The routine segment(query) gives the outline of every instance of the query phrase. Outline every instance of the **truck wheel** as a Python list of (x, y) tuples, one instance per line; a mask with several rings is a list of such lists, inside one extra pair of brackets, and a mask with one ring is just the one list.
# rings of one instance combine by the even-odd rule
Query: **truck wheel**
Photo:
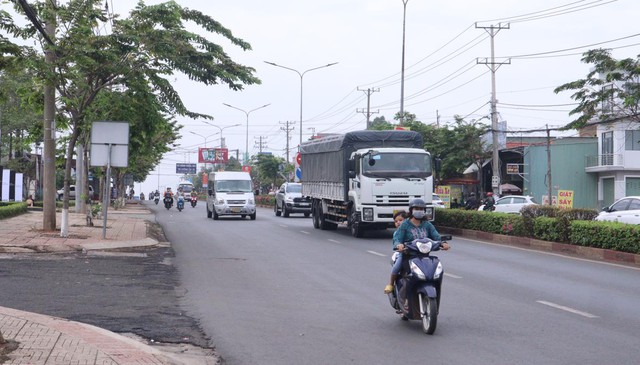
[(319, 215), (320, 225), (320, 229), (323, 230), (333, 230), (337, 229), (337, 224), (335, 223), (329, 222), (324, 218), (324, 214), (320, 213)]
[(274, 209), (275, 215), (279, 217), (280, 215), (281, 217), (281, 213), (278, 209), (278, 206), (277, 201), (274, 205)]
[(310, 213), (304, 213), (304, 217), (307, 218), (310, 216)]
[(313, 226), (315, 229), (319, 229), (320, 228), (320, 224), (319, 215), (322, 213), (319, 213), (319, 209), (317, 208), (316, 204), (312, 204), (312, 216)]
[(350, 231), (353, 237), (360, 238), (364, 236), (364, 230), (360, 222), (359, 221), (359, 215), (355, 211), (350, 213), (349, 224)]
[(288, 210), (285, 204), (283, 202), (282, 210), (282, 214), (284, 217), (288, 217), (290, 216), (290, 212)]

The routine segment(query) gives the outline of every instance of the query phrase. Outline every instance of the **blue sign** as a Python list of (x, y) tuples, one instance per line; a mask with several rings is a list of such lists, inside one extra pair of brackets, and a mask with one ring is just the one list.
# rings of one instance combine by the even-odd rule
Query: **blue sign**
[(301, 180), (302, 174), (301, 167), (297, 167), (295, 171), (295, 175), (297, 180)]
[(195, 163), (176, 163), (176, 173), (179, 174), (196, 174), (196, 171), (197, 167)]

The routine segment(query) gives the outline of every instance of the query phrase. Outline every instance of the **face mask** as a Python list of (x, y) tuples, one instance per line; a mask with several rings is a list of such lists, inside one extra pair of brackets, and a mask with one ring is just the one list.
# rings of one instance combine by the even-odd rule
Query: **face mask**
[(413, 214), (413, 217), (419, 220), (423, 219), (425, 216), (425, 211), (421, 211), (417, 210), (418, 211), (413, 211), (412, 216)]

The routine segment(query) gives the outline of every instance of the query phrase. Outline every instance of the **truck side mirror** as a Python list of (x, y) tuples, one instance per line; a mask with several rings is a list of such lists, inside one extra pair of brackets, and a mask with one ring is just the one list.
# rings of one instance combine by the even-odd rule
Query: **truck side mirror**
[(349, 170), (349, 178), (353, 179), (354, 178), (356, 177), (356, 172), (353, 170)]
[(350, 173), (353, 172), (354, 172), (355, 175), (356, 165), (356, 160), (352, 158), (348, 160), (348, 168)]

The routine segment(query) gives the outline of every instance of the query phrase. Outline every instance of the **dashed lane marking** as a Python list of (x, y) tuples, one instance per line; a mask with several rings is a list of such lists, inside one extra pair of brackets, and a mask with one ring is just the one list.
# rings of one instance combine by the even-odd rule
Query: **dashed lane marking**
[(328, 241), (339, 244), (343, 243), (342, 242), (332, 239), (328, 239)]
[(448, 277), (450, 277), (456, 279), (462, 279), (462, 277), (460, 276), (455, 275), (448, 273), (444, 272), (446, 273), (444, 275)]
[(279, 224), (280, 227), (284, 228), (288, 228), (288, 226), (284, 224)]
[(535, 302), (545, 305), (558, 309), (562, 310), (579, 315), (589, 318), (599, 318), (598, 316), (585, 312), (576, 309), (546, 301), (539, 300)]
[(373, 251), (368, 250), (367, 252), (377, 256), (386, 257), (387, 255)]
[(306, 231), (299, 231), (302, 233), (308, 235), (310, 235), (310, 232)]

